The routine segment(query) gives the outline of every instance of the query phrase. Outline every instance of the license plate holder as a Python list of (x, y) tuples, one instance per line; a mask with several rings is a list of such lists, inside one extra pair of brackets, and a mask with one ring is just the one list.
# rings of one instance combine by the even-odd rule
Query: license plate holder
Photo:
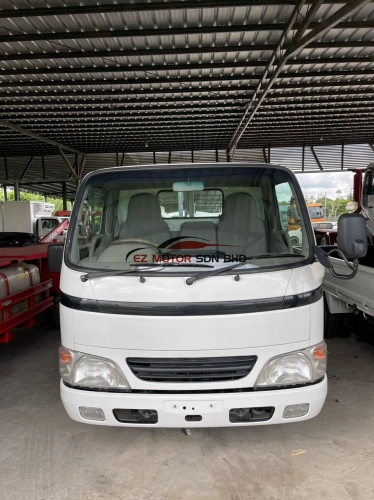
[(172, 401), (164, 401), (164, 412), (169, 413), (181, 414), (186, 415), (205, 415), (203, 414), (222, 412), (223, 408), (223, 402), (218, 400), (208, 401), (182, 400)]

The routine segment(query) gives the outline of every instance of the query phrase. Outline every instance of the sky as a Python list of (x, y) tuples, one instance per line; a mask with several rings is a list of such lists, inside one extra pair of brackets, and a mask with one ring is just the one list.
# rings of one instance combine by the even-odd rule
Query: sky
[(317, 197), (326, 193), (327, 197), (335, 199), (337, 196), (336, 190), (342, 190), (341, 196), (345, 197), (352, 193), (353, 183), (353, 172), (333, 172), (329, 173), (323, 172), (324, 173), (319, 173), (297, 174), (297, 178), (304, 194), (304, 196), (313, 196)]

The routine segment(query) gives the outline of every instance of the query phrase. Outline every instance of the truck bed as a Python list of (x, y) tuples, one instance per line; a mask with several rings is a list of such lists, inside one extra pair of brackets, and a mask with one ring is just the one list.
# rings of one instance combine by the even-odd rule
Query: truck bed
[(40, 244), (26, 247), (16, 247), (0, 248), (0, 267), (6, 266), (10, 264), (15, 261), (21, 262), (25, 262), (32, 261), (39, 259), (43, 259), (47, 257), (48, 249), (49, 244)]
[[(360, 264), (356, 276), (350, 280), (343, 280), (333, 277), (329, 270), (326, 270), (325, 276), (323, 282), (324, 291), (343, 301), (351, 306), (355, 306), (360, 310), (374, 317), (374, 245), (369, 245), (367, 255), (363, 258), (359, 260)], [(331, 257), (334, 267), (339, 274), (349, 274), (350, 272), (342, 259), (335, 257)], [(326, 252), (334, 247), (322, 247)]]

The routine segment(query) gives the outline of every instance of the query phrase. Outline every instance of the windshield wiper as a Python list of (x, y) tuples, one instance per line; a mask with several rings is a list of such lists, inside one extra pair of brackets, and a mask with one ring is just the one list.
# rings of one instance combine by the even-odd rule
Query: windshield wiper
[(234, 269), (238, 267), (244, 266), (248, 261), (251, 261), (261, 259), (279, 257), (297, 257), (304, 258), (305, 256), (300, 254), (272, 253), (267, 253), (269, 254), (264, 254), (248, 258), (247, 258), (245, 262), (236, 263), (232, 265), (216, 270), (189, 277), (186, 281), (186, 285), (192, 285), (195, 281), (217, 275), (226, 271)]
[(112, 271), (112, 270), (92, 272), (81, 275), (80, 278), (82, 282), (86, 282), (91, 278), (107, 276), (119, 276), (136, 273), (147, 269), (142, 269), (149, 267), (154, 268), (174, 267), (199, 267), (210, 268), (214, 267), (212, 266), (204, 264), (180, 263), (182, 264), (164, 263), (148, 264), (133, 264), (130, 266), (134, 266), (133, 269), (121, 271)]

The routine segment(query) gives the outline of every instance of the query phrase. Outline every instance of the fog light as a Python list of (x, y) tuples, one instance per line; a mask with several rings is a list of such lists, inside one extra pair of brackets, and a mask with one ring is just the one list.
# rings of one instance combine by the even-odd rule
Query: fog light
[(283, 418), (289, 419), (290, 418), (295, 418), (304, 416), (308, 413), (309, 409), (309, 404), (307, 403), (303, 403), (305, 404), (300, 404), (290, 405), (284, 408)]
[(254, 408), (239, 408), (231, 409), (229, 413), (229, 419), (231, 423), (250, 422), (261, 421), (265, 421), (270, 420), (273, 415), (275, 408), (273, 407), (256, 407)]
[(105, 421), (105, 415), (102, 409), (101, 408), (89, 407), (80, 407), (79, 410), (81, 417), (87, 420), (101, 421)]

